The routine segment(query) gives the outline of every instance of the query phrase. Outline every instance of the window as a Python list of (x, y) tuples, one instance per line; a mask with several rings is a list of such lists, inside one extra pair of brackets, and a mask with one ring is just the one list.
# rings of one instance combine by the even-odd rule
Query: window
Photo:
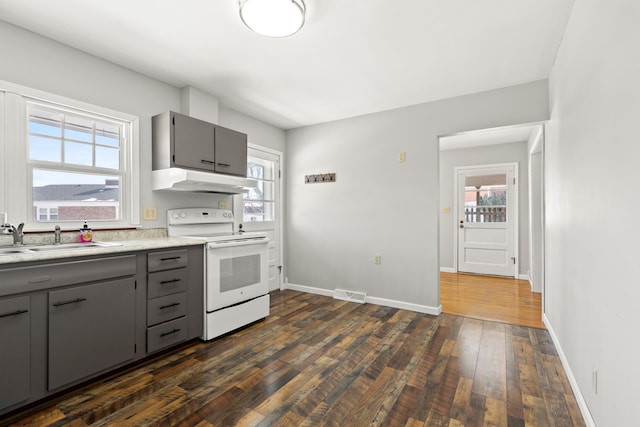
[(485, 223), (488, 222), (507, 222), (507, 195), (506, 174), (499, 174), (496, 175), (469, 176), (465, 178), (465, 222)]
[[(33, 218), (34, 222), (94, 221), (118, 221), (122, 216), (121, 211), (122, 189), (126, 182), (126, 171), (123, 167), (122, 148), (128, 129), (128, 123), (84, 112), (64, 110), (51, 105), (45, 105), (29, 102), (27, 106), (28, 116), (28, 172), (31, 177), (31, 195)], [(50, 214), (51, 208), (55, 209), (55, 215)]]
[(80, 227), (86, 219), (94, 228), (125, 228), (139, 226), (139, 216), (138, 127), (138, 119), (134, 116), (0, 81), (0, 152), (11, 153), (0, 160), (3, 169), (0, 173), (0, 212), (7, 212), (9, 222), (16, 224), (23, 222), (29, 231), (51, 231), (55, 223), (65, 229)]
[(275, 191), (275, 162), (249, 156), (247, 166), (247, 177), (252, 178), (258, 181), (257, 188), (251, 190), (243, 195), (243, 220), (246, 222), (257, 221), (262, 222), (275, 220)]

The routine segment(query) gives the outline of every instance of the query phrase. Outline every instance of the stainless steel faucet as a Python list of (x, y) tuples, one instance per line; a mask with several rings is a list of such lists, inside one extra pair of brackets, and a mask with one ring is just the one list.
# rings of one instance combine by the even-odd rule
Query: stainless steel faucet
[(18, 227), (14, 227), (16, 226), (10, 225), (10, 233), (12, 234), (13, 238), (13, 245), (16, 246), (20, 246), (24, 244), (23, 241), (24, 234), (23, 231), (24, 223), (20, 223)]
[(54, 231), (54, 244), (57, 245), (61, 244), (61, 229), (59, 225), (56, 225)]

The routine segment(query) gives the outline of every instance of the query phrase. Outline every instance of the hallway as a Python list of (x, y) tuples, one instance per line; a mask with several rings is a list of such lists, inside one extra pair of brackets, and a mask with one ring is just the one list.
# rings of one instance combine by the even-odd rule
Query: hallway
[(542, 320), (542, 294), (532, 292), (528, 281), (504, 277), (485, 276), (457, 273), (440, 273), (440, 296), (443, 312), (473, 318), (501, 322), (517, 325), (546, 329)]

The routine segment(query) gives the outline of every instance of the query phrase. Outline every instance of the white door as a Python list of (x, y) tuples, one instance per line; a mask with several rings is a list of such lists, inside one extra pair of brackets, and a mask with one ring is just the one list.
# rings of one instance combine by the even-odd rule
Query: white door
[(280, 171), (281, 153), (270, 149), (249, 144), (248, 152), (247, 173), (248, 177), (258, 180), (258, 188), (244, 195), (234, 197), (234, 216), (239, 219), (245, 231), (266, 231), (270, 240), (268, 248), (268, 267), (269, 291), (281, 289), (282, 266), (281, 261), (282, 256), (281, 199)]
[(458, 194), (457, 210), (458, 220), (456, 225), (458, 233), (458, 271), (471, 273), (517, 277), (517, 211), (518, 199), (516, 182), (517, 178), (517, 163), (516, 164), (498, 165), (456, 168)]

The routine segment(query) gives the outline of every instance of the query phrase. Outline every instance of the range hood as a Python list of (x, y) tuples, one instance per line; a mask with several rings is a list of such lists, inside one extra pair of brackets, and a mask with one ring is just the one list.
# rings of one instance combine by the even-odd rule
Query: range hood
[(152, 190), (165, 190), (195, 192), (219, 193), (226, 194), (240, 194), (249, 192), (249, 190), (257, 187), (257, 181), (253, 179), (201, 171), (177, 168), (170, 168), (166, 169), (152, 170)]

